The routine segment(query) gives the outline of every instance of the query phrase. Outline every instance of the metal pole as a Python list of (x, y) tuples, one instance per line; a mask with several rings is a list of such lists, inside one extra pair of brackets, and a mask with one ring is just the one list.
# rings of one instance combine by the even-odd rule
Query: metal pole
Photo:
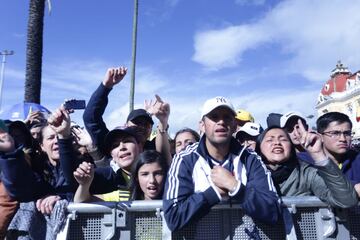
[(13, 55), (14, 53), (14, 51), (12, 51), (4, 50), (0, 52), (0, 55), (2, 55), (1, 71), (0, 76), (0, 111), (1, 113), (2, 107), (1, 108), (2, 103), (2, 96), (3, 88), (4, 74), (5, 70), (6, 56), (9, 55)]
[(129, 101), (129, 112), (131, 112), (134, 108), (134, 103), (135, 83), (135, 75), (136, 61), (136, 57), (137, 37), (137, 30), (138, 10), (138, 0), (134, 0), (134, 7), (133, 26), (133, 32), (132, 51), (132, 59), (131, 78), (130, 94)]

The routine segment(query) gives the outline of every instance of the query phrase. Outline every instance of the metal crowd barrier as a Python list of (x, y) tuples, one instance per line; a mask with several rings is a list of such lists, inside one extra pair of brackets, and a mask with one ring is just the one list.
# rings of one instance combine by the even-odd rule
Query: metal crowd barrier
[(181, 230), (172, 232), (167, 228), (162, 212), (162, 201), (137, 201), (116, 203), (112, 202), (106, 202), (87, 204), (79, 204), (71, 203), (68, 207), (68, 220), (65, 234), (67, 239), (85, 239), (89, 240), (102, 239), (214, 239), (330, 239), (360, 239), (360, 207), (349, 209), (332, 209), (315, 197), (288, 197), (283, 199), (283, 220), (275, 225), (268, 225), (253, 219), (243, 213), (239, 204), (232, 204), (222, 203), (213, 207), (209, 214), (196, 223), (190, 225)]

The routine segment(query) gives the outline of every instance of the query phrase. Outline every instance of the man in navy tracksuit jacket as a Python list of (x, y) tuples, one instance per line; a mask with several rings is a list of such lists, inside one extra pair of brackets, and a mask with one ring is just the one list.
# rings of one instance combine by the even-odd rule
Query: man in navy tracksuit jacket
[(169, 229), (173, 231), (181, 228), (189, 223), (206, 215), (214, 205), (222, 201), (232, 198), (240, 203), (244, 212), (254, 218), (270, 223), (276, 223), (279, 218), (280, 207), (275, 188), (271, 179), (271, 175), (256, 153), (245, 149), (231, 135), (236, 130), (235, 112), (231, 103), (223, 97), (216, 97), (205, 102), (202, 112), (201, 129), (204, 133), (199, 143), (188, 146), (185, 150), (175, 155), (169, 171), (164, 194), (164, 215)]

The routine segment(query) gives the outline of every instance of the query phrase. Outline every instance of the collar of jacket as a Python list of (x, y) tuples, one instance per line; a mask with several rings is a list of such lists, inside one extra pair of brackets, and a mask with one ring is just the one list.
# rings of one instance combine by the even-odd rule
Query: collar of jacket
[[(203, 157), (204, 159), (208, 159), (209, 155), (210, 156), (206, 147), (205, 142), (206, 138), (205, 133), (201, 138), (197, 149), (197, 153)], [(239, 142), (234, 138), (232, 136), (230, 143), (230, 148), (229, 153), (236, 155), (239, 155), (241, 152), (243, 148)]]

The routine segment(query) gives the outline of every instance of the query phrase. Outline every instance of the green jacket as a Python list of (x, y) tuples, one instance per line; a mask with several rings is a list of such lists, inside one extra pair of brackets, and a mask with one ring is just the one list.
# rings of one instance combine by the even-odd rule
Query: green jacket
[(355, 206), (358, 202), (357, 195), (353, 187), (333, 161), (329, 160), (325, 166), (319, 166), (311, 165), (300, 160), (298, 164), (291, 173), (287, 180), (278, 185), (282, 196), (316, 196), (321, 200), (329, 204), (334, 207), (347, 208)]

